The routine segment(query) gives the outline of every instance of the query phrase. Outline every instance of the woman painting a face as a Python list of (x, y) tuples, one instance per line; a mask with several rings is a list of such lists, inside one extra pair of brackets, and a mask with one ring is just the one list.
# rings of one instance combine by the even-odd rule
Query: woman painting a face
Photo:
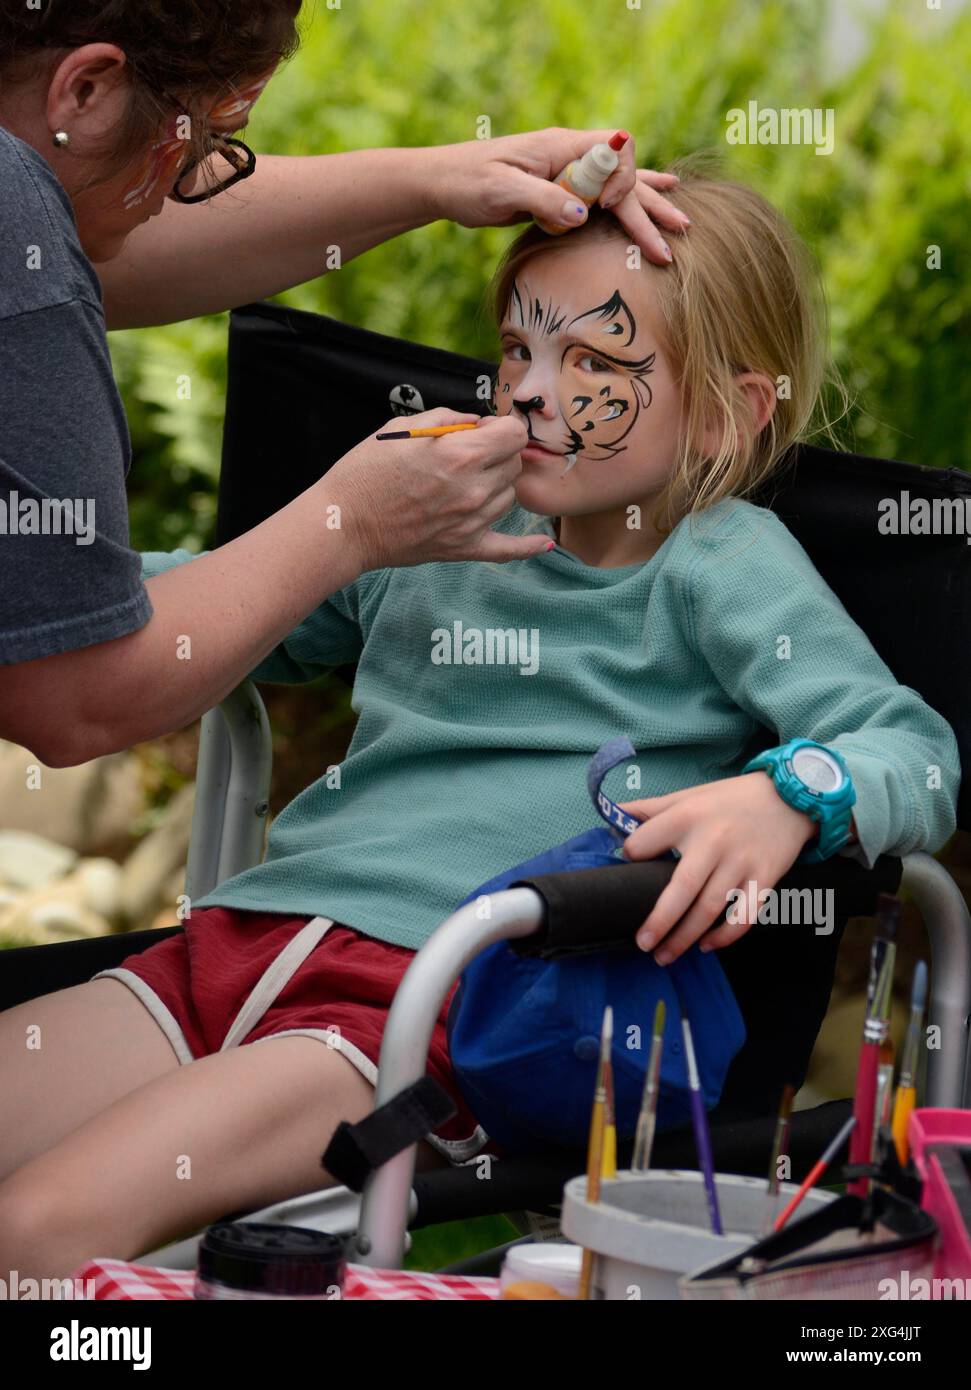
[[(320, 274), (320, 246), (336, 243), (345, 262), (399, 231), (445, 217), (469, 226), (500, 225), (535, 215), (562, 227), (585, 221), (586, 208), (551, 179), (606, 132), (556, 129), (447, 146), (292, 158), (257, 155), (237, 137), (267, 84), (296, 47), (300, 0), (214, 0), (205, 6), (168, 0), (51, 0), (39, 11), (14, 0), (0, 0), (0, 202), (5, 208), (0, 322), (10, 367), (0, 385), (0, 498), (88, 498), (98, 534), (83, 556), (26, 534), (0, 536), (0, 736), (24, 745), (51, 765), (78, 763), (188, 724), (221, 699), (295, 622), (364, 569), (442, 559), (512, 559), (539, 552), (547, 541), (538, 535), (512, 541), (490, 529), (508, 508), (527, 435), (522, 411), (451, 437), (390, 446), (365, 440), (301, 498), (213, 556), (199, 557), (196, 583), (168, 574), (144, 582), (128, 541), (124, 479), (130, 464), (130, 441), (112, 376), (104, 329), (170, 322), (267, 297)], [(635, 169), (632, 140), (601, 193), (633, 241), (662, 264), (669, 257), (654, 218), (672, 230), (685, 221), (659, 193), (677, 180)], [(588, 414), (608, 450), (624, 424), (607, 433), (600, 399), (582, 407), (577, 383), (572, 425), (589, 449)], [(200, 655), (170, 679), (174, 635), (190, 631)], [(46, 273), (25, 278), (20, 247), (37, 247)], [(340, 506), (344, 525), (321, 536), (318, 520), (328, 506)], [(604, 346), (623, 352), (630, 325)]]
[[(255, 153), (236, 138), (267, 83), (296, 46), (300, 0), (48, 0), (40, 8), (0, 1), (0, 518), (81, 497), (94, 520), (87, 544), (10, 525), (0, 529), (0, 738), (23, 746), (25, 760), (66, 767), (185, 727), (218, 704), (304, 621), (333, 622), (338, 645), (353, 624), (340, 613), (357, 582), (432, 569), (492, 574), (551, 551), (549, 534), (497, 530), (515, 505), (517, 488), (568, 492), (578, 512), (628, 468), (628, 447), (650, 435), (651, 405), (668, 381), (647, 317), (607, 264), (578, 291), (544, 266), (521, 287), (502, 384), (509, 404), (485, 419), (437, 408), (410, 420), (414, 426), (474, 423), (475, 429), (397, 443), (365, 438), (301, 495), (252, 530), (215, 551), (154, 573), (130, 547), (125, 486), (132, 441), (111, 369), (106, 330), (179, 321), (274, 295), (321, 274), (321, 247), (338, 245), (343, 264), (393, 235), (445, 218), (473, 228), (537, 218), (562, 228), (586, 222), (588, 209), (552, 180), (610, 131), (555, 129), (425, 148), (363, 150), (294, 159)], [(340, 1119), (359, 1119), (372, 1108), (375, 1037), (358, 1026), (383, 1017), (412, 951), (364, 930), (354, 913), (343, 926), (314, 917), (307, 961), (320, 969), (310, 1004), (349, 1011), (343, 1025), (350, 1055), (264, 1019), (273, 1047), (228, 1047), (229, 1002), (206, 994), (214, 1032), (187, 1045), (167, 1004), (153, 1015), (148, 986), (95, 977), (0, 1015), (0, 1092), (6, 1121), (0, 1146), (0, 1265), (45, 1277), (100, 1251), (148, 1250), (157, 1236), (321, 1184), (320, 1147)], [(671, 261), (655, 219), (669, 235), (688, 221), (661, 195), (677, 178), (636, 169), (631, 139), (599, 197), (627, 238), (661, 266)], [(231, 971), (244, 955), (259, 976), (309, 924), (271, 902), (269, 912), (228, 917), (225, 950), (192, 906), (202, 937)], [(579, 461), (566, 478), (528, 443), (530, 436)], [(23, 1008), (51, 1042), (29, 1056), (23, 1045)], [(174, 1182), (170, 1153), (192, 1153), (193, 1182)], [(382, 807), (370, 803), (367, 835), (381, 834)], [(104, 1124), (125, 1113), (106, 1149)], [(178, 659), (187, 636), (193, 659)]]

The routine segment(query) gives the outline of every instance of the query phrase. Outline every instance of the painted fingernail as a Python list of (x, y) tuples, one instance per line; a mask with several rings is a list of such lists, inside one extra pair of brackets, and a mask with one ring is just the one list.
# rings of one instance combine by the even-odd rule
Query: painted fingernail
[(563, 220), (569, 223), (578, 223), (585, 220), (587, 215), (587, 210), (585, 206), (571, 202), (564, 204), (562, 214)]
[(548, 552), (555, 548), (556, 544), (555, 540), (550, 540), (545, 547), (545, 550)]
[(673, 261), (673, 255), (667, 243), (662, 241), (662, 246), (668, 263)]
[(610, 197), (602, 202), (601, 205), (604, 210), (607, 210), (613, 206), (617, 200), (616, 197)]

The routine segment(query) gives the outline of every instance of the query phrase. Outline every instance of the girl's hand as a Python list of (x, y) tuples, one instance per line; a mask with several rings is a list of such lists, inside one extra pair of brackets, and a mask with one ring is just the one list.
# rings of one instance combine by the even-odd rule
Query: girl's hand
[[(595, 143), (606, 142), (617, 129), (583, 131), (551, 127), (533, 132), (429, 148), (433, 202), (440, 216), (468, 227), (510, 225), (537, 216), (556, 225), (580, 225), (587, 217), (568, 214), (579, 202), (552, 181), (569, 162), (585, 154)], [(636, 169), (635, 140), (631, 135), (619, 153), (620, 164), (604, 185), (598, 202), (611, 207), (625, 229), (651, 260), (661, 265), (670, 261), (657, 223), (670, 230), (683, 231), (689, 220), (656, 190), (671, 188), (679, 180), (673, 175)]]
[[(674, 874), (636, 935), (637, 945), (648, 951), (661, 944), (654, 957), (660, 965), (669, 964), (705, 933), (729, 906), (728, 895), (737, 888), (746, 894), (733, 913), (743, 920), (722, 924), (707, 936), (700, 950), (722, 948), (743, 936), (758, 914), (758, 891), (773, 887), (788, 871), (807, 842), (818, 833), (815, 821), (783, 801), (766, 772), (759, 770), (665, 795), (621, 804), (632, 816), (650, 818), (628, 837), (623, 852), (631, 861), (649, 860), (674, 847), (682, 853)], [(754, 881), (758, 888), (750, 894), (749, 881)]]

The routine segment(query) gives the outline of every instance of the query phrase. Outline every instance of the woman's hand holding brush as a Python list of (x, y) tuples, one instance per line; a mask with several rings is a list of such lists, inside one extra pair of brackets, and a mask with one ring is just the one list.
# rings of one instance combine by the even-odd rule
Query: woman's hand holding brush
[[(506, 536), (490, 528), (515, 505), (514, 485), (522, 470), (520, 452), (529, 438), (524, 424), (516, 417), (475, 416), (441, 408), (392, 420), (341, 458), (320, 482), (328, 503), (340, 505), (340, 528), (353, 550), (357, 572), (393, 566), (409, 566), (434, 561), (505, 561), (530, 558), (551, 548), (554, 543), (548, 535)], [(433, 437), (378, 439), (379, 434), (462, 424), (475, 425)]]

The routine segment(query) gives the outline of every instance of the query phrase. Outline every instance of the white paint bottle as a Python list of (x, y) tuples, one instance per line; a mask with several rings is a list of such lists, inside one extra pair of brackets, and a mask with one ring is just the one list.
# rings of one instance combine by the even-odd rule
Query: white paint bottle
[[(608, 142), (596, 144), (578, 160), (571, 161), (553, 181), (570, 194), (590, 207), (599, 197), (604, 185), (619, 163), (619, 151), (630, 137), (626, 131), (619, 131)], [(560, 235), (575, 228), (550, 223), (535, 217), (535, 223), (550, 235)]]

